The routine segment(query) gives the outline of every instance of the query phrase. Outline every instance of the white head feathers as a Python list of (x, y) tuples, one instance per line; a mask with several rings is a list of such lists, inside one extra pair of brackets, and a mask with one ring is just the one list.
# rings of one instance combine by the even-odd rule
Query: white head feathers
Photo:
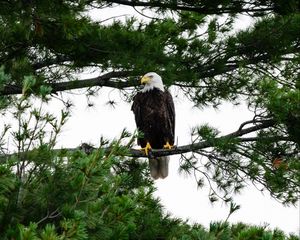
[(145, 92), (146, 92), (155, 88), (157, 88), (162, 91), (164, 91), (164, 88), (161, 76), (154, 72), (149, 72), (143, 76), (141, 80), (141, 84), (145, 84), (144, 88), (140, 91)]

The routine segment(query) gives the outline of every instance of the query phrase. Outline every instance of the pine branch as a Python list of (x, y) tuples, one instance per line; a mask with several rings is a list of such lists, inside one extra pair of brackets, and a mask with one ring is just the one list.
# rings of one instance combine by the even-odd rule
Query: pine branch
[[(62, 82), (56, 82), (47, 84), (45, 81), (44, 85), (51, 87), (51, 93), (54, 93), (69, 90), (79, 89), (98, 86), (101, 87), (109, 87), (118, 89), (122, 89), (137, 86), (139, 81), (134, 82), (121, 80), (121, 78), (132, 77), (140, 75), (130, 71), (113, 71), (94, 78), (92, 78)], [(198, 66), (197, 70), (198, 76), (201, 79), (213, 77), (228, 73), (240, 68), (237, 62), (229, 64), (225, 64), (222, 68), (219, 69), (215, 66), (218, 66), (219, 62), (225, 61), (226, 63), (228, 57), (225, 57), (225, 59), (219, 60), (209, 66)], [(0, 89), (0, 96), (7, 96), (11, 95), (22, 94), (22, 86), (9, 84)], [(248, 59), (248, 63), (244, 66), (254, 65), (258, 63), (267, 63), (271, 60), (272, 56), (264, 55), (256, 58)], [(194, 84), (183, 84), (179, 81), (180, 82), (174, 82), (173, 85), (187, 87), (191, 88), (200, 87)], [(180, 70), (176, 73), (180, 76)], [(286, 54), (290, 53), (289, 50)], [(114, 78), (120, 78), (117, 80)]]
[[(151, 154), (155, 157), (175, 155), (178, 154), (182, 154), (190, 152), (194, 152), (203, 149), (211, 147), (214, 147), (215, 144), (211, 141), (199, 141), (201, 142), (180, 146), (169, 150), (167, 149), (152, 149)], [(235, 141), (240, 142), (252, 142), (261, 139), (260, 137), (249, 137), (241, 138), (239, 137), (262, 129), (264, 129), (270, 127), (274, 125), (274, 121), (272, 120), (267, 120), (261, 123), (261, 124), (244, 129), (240, 129), (236, 131), (218, 138), (214, 138), (214, 143), (227, 138), (234, 138)], [(131, 157), (146, 157), (144, 153), (139, 150), (131, 149), (130, 151)], [(290, 139), (286, 137), (282, 137), (280, 140), (284, 140), (285, 141)], [(272, 137), (272, 139), (276, 138), (276, 140), (279, 140), (278, 138), (279, 137)]]
[[(110, 72), (94, 78), (83, 79), (79, 80), (60, 82), (49, 83), (45, 82), (44, 85), (51, 87), (51, 93), (54, 93), (69, 90), (79, 89), (91, 87), (109, 87), (118, 89), (122, 89), (137, 86), (139, 81), (134, 82), (118, 80), (111, 80), (115, 78), (119, 78), (134, 77), (136, 74), (131, 71), (120, 71), (118, 72), (114, 71)], [(199, 78), (206, 78), (213, 77), (227, 73), (239, 68), (238, 64), (232, 65), (226, 65), (221, 69), (216, 70), (215, 64), (211, 64), (213, 65), (207, 67), (199, 66), (198, 74)], [(0, 89), (0, 96), (7, 96), (11, 95), (22, 94), (22, 86), (9, 84)], [(174, 82), (173, 85), (189, 87), (198, 87), (193, 84), (180, 84), (180, 82)], [(263, 61), (261, 59), (253, 59), (246, 65), (255, 64)], [(268, 59), (264, 59), (266, 63)], [(177, 74), (181, 74), (178, 71)]]
[[(196, 152), (202, 149), (210, 148), (215, 146), (218, 141), (223, 140), (229, 138), (233, 138), (237, 142), (252, 142), (257, 141), (263, 139), (260, 137), (241, 137), (241, 136), (263, 129), (273, 126), (276, 123), (272, 120), (264, 120), (260, 124), (250, 127), (244, 129), (240, 129), (236, 131), (231, 133), (214, 139), (214, 141), (202, 141), (186, 145), (175, 147), (171, 149), (151, 149), (151, 157), (169, 156), (173, 155), (182, 154), (190, 152)], [(97, 149), (89, 145), (84, 143), (79, 147), (75, 148), (55, 149), (53, 150), (54, 152), (67, 151), (71, 152), (81, 150), (85, 151), (88, 154)], [(136, 149), (131, 148), (127, 152), (121, 155), (137, 158), (142, 157), (147, 157), (143, 151)], [(291, 139), (288, 137), (281, 137), (275, 136), (273, 137), (268, 137), (264, 138), (265, 140), (288, 141)], [(17, 153), (11, 153), (13, 154), (0, 155), (0, 162), (4, 162), (10, 157), (14, 156)], [(111, 153), (112, 149), (110, 146), (104, 149), (108, 154)], [(18, 153), (18, 156), (29, 154), (28, 153)]]
[(193, 6), (186, 4), (163, 3), (163, 1), (149, 1), (147, 2), (141, 1), (116, 0), (111, 1), (107, 2), (123, 5), (135, 7), (145, 7), (160, 8), (174, 10), (179, 10), (196, 12), (200, 14), (213, 14), (236, 13), (265, 13), (265, 14), (275, 10), (274, 7), (266, 5), (252, 5), (252, 7), (249, 3), (246, 7), (241, 7), (238, 3), (236, 6), (226, 7), (218, 7), (220, 6), (215, 7), (204, 5), (200, 6)]
[[(121, 89), (138, 85), (138, 82), (136, 83), (121, 81), (116, 81), (111, 79), (116, 78), (126, 77), (130, 76), (130, 72), (128, 71), (123, 71), (117, 72), (113, 71), (97, 77), (93, 78), (72, 81), (52, 83), (48, 85), (52, 88), (51, 93), (56, 93), (56, 92), (69, 90), (78, 89), (97, 86), (102, 87), (109, 87)], [(21, 94), (22, 92), (22, 88), (21, 86), (11, 85), (7, 85), (1, 90), (0, 91), (0, 96), (5, 96), (10, 95)]]

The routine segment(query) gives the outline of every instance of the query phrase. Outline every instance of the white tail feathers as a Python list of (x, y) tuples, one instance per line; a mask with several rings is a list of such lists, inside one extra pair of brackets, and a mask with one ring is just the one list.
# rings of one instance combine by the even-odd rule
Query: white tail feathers
[(165, 157), (153, 158), (149, 158), (149, 164), (151, 177), (155, 179), (161, 178), (163, 179), (167, 177), (168, 176), (168, 172), (169, 158), (168, 156), (163, 156)]

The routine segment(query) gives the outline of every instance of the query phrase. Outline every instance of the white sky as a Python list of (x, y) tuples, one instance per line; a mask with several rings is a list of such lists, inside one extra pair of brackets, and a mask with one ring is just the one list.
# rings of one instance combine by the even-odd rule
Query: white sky
[[(88, 109), (85, 96), (75, 95), (70, 96), (74, 102), (75, 105), (72, 116), (64, 128), (63, 132), (59, 138), (58, 146), (70, 148), (79, 146), (82, 142), (88, 142), (97, 145), (101, 136), (103, 136), (109, 139), (118, 138), (121, 131), (125, 128), (132, 132), (136, 129), (133, 114), (130, 110), (131, 105), (122, 101), (119, 97), (118, 91), (111, 91), (111, 89), (102, 89), (98, 97), (93, 99), (95, 106)], [(208, 190), (205, 188), (198, 190), (194, 178), (181, 175), (178, 173), (179, 161), (179, 156), (171, 156), (169, 175), (166, 179), (156, 181), (157, 192), (155, 193), (161, 200), (166, 212), (170, 212), (174, 216), (178, 217), (202, 224), (208, 228), (210, 221), (218, 221), (225, 220), (230, 209), (222, 203), (217, 203), (212, 206), (208, 199)], [(271, 198), (268, 193), (262, 194), (251, 185), (243, 190), (241, 195), (235, 197), (235, 202), (241, 205), (241, 209), (234, 213), (228, 220), (233, 223), (240, 222), (263, 225), (267, 223), (270, 228), (278, 228), (283, 230), (287, 233), (291, 232), (295, 233), (299, 233), (299, 208), (291, 207), (285, 207)], [(192, 104), (185, 99), (181, 98), (175, 99), (176, 111), (176, 139), (178, 139), (178, 145), (190, 144), (190, 131), (193, 126), (209, 123), (211, 126), (219, 128), (225, 134), (237, 130), (238, 126), (244, 121), (253, 118), (252, 114), (243, 106), (235, 107), (228, 103), (221, 106), (219, 110), (208, 108), (201, 110), (193, 108)], [(135, 11), (130, 8), (123, 8), (121, 11), (114, 9), (113, 12), (109, 11), (104, 15), (96, 11), (91, 14), (98, 19), (105, 19), (112, 16), (121, 15), (125, 13), (135, 14)], [(53, 111), (58, 113), (62, 105), (59, 101), (53, 100), (48, 107)], [(112, 108), (106, 105), (109, 95), (111, 99), (117, 100), (116, 108)]]

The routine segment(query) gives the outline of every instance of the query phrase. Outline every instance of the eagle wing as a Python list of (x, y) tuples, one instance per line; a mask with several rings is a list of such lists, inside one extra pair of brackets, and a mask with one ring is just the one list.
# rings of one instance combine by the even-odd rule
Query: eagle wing
[[(168, 141), (172, 145), (174, 144), (175, 122), (175, 109), (173, 100), (171, 94), (167, 90), (163, 92), (157, 89), (154, 93), (137, 93), (133, 100), (133, 104), (131, 109), (134, 113), (135, 121), (139, 131), (142, 131), (148, 138), (150, 134), (153, 135), (149, 138), (156, 139), (155, 144), (157, 148), (161, 148)], [(146, 145), (145, 139), (142, 137), (138, 139), (138, 144), (142, 146)], [(160, 98), (161, 103), (156, 102)], [(156, 125), (161, 123), (161, 126)], [(153, 97), (149, 98), (151, 94)], [(155, 97), (152, 95), (155, 94)], [(155, 112), (155, 115), (152, 114)]]
[[(142, 93), (140, 92), (136, 94), (133, 99), (133, 103), (131, 109), (133, 111), (135, 119), (135, 121), (139, 131), (141, 130), (140, 127), (141, 126), (143, 125), (143, 119), (141, 111), (141, 105), (143, 100), (142, 97)], [(140, 140), (140, 138), (138, 138), (138, 144), (141, 145)]]
[(168, 137), (171, 145), (175, 144), (174, 143), (175, 133), (175, 108), (172, 96), (169, 91), (166, 90), (165, 92), (166, 100), (165, 99), (167, 110), (167, 121)]

